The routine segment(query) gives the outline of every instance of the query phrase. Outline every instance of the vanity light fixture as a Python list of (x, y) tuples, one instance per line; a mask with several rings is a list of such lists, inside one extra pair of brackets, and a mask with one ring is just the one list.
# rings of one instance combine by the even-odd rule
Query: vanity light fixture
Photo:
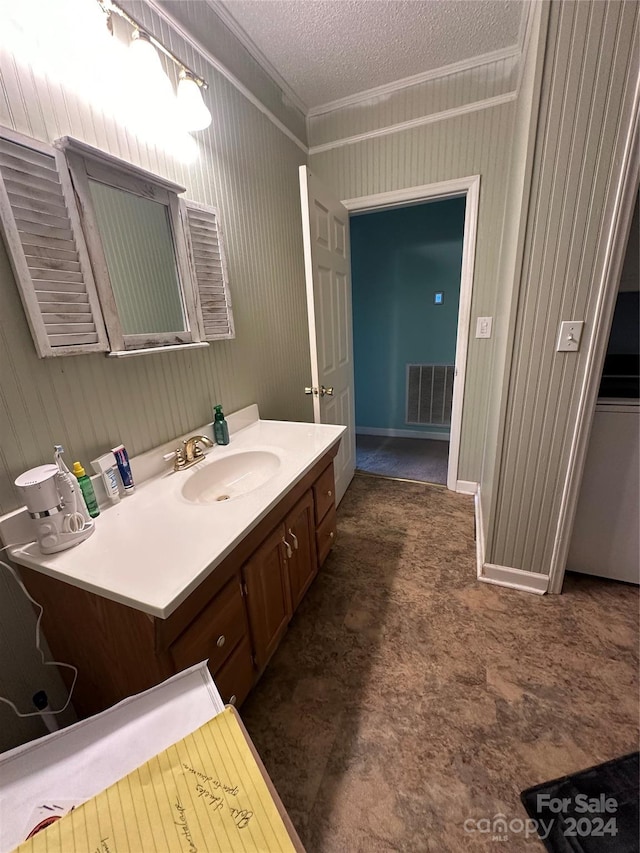
[(173, 88), (160, 62), (159, 51), (179, 68), (179, 79), (177, 93), (177, 110), (185, 130), (190, 131), (203, 130), (211, 124), (211, 114), (202, 97), (202, 91), (208, 88), (207, 82), (192, 70), (157, 39), (143, 28), (139, 23), (112, 0), (96, 0), (108, 17), (109, 27), (112, 32), (111, 15), (115, 13), (129, 24), (133, 29), (130, 47), (137, 69), (141, 75), (149, 80), (153, 88), (164, 95), (164, 90), (169, 91), (162, 78), (167, 81), (173, 95)]

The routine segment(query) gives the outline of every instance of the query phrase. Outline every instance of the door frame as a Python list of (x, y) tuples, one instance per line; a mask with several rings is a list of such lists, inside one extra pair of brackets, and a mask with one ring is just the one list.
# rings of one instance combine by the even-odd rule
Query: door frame
[(349, 212), (382, 210), (406, 205), (464, 196), (466, 200), (465, 211), (459, 305), (456, 339), (455, 370), (447, 476), (447, 488), (453, 491), (469, 492), (471, 484), (458, 479), (458, 472), (468, 346), (470, 331), (471, 308), (476, 247), (480, 185), (480, 175), (469, 176), (415, 187), (342, 200), (342, 204)]

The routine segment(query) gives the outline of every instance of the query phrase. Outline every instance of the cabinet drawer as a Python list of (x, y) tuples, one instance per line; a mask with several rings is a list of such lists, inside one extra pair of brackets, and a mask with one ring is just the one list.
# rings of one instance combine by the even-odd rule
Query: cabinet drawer
[(210, 671), (215, 674), (241, 639), (247, 635), (247, 625), (239, 578), (235, 575), (224, 588), (213, 599), (205, 609), (178, 638), (170, 647), (171, 657), (177, 669), (181, 670), (202, 660), (208, 658)]
[(333, 462), (327, 468), (320, 476), (313, 487), (315, 504), (315, 513), (316, 525), (321, 521), (335, 502), (335, 489), (333, 469)]
[(318, 527), (316, 533), (316, 537), (319, 567), (323, 564), (335, 542), (337, 532), (336, 521), (336, 511), (334, 503), (329, 511)]
[(215, 683), (225, 704), (232, 704), (238, 707), (242, 704), (253, 685), (255, 674), (251, 654), (251, 650), (248, 638), (245, 638), (229, 657), (214, 677)]

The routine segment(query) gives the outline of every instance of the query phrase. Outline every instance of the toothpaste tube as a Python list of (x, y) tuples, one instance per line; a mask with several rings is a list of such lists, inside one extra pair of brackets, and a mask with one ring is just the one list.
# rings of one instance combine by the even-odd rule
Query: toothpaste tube
[(125, 494), (131, 493), (134, 489), (134, 482), (130, 466), (127, 452), (123, 444), (117, 447), (112, 449), (124, 487)]

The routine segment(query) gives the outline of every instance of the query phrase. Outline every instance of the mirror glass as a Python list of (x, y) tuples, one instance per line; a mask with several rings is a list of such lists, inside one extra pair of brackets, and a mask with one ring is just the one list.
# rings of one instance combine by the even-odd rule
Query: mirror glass
[(94, 208), (109, 274), (124, 335), (179, 332), (188, 330), (177, 268), (175, 249), (168, 209), (166, 205), (90, 179), (89, 183)]

